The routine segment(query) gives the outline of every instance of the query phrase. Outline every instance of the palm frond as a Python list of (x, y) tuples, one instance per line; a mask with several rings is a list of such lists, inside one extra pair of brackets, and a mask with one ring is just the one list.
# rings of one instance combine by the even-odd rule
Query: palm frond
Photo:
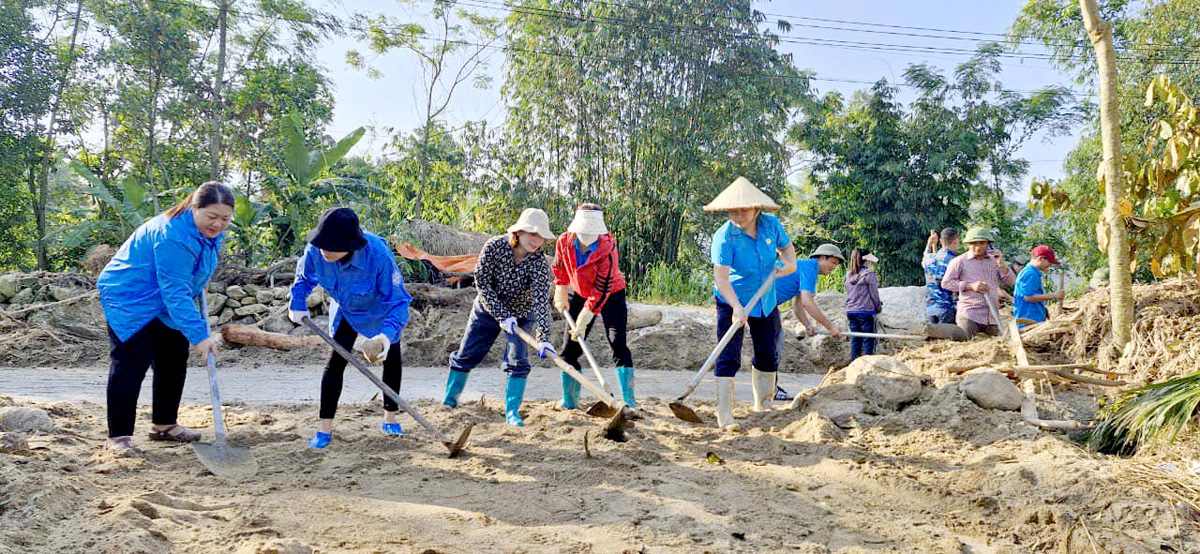
[(1130, 390), (1124, 393), (1114, 401), (1101, 409), (1098, 415), (1100, 421), (1089, 438), (1089, 446), (1100, 452), (1126, 454), (1159, 441), (1172, 442), (1190, 424), (1200, 402), (1200, 371), (1183, 377)]

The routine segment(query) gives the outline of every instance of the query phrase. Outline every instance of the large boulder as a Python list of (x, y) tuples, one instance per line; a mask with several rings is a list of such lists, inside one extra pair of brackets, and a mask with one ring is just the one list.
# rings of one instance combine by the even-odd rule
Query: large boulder
[(98, 297), (93, 296), (78, 301), (46, 307), (32, 312), (27, 318), (28, 322), (47, 328), (63, 331), (82, 338), (94, 340), (103, 340), (107, 338), (106, 321)]
[(0, 302), (6, 302), (17, 294), (19, 290), (18, 275), (16, 274), (7, 274), (3, 275), (0, 275)]
[(877, 321), (882, 328), (879, 332), (891, 332), (900, 331), (907, 334), (919, 334), (923, 333), (926, 321), (925, 312), (925, 287), (910, 286), (908, 287), (884, 287), (879, 290), (880, 299), (883, 303), (883, 311), (879, 314)]
[(34, 290), (31, 288), (22, 288), (9, 299), (12, 305), (23, 305), (31, 303), (34, 298)]
[(38, 432), (51, 430), (54, 426), (53, 422), (48, 413), (44, 410), (26, 407), (6, 407), (0, 409), (0, 431), (9, 432)]
[(1021, 390), (1006, 376), (998, 371), (990, 370), (969, 372), (963, 379), (960, 388), (968, 398), (983, 408), (1016, 411), (1020, 410), (1024, 396)]
[(814, 297), (817, 305), (830, 321), (843, 330), (848, 329), (848, 321), (845, 311), (846, 294), (840, 292), (829, 290), (820, 292)]
[(663, 314), (661, 310), (642, 305), (631, 304), (628, 308), (627, 330), (634, 330), (653, 326), (659, 324), (663, 318)]
[(873, 355), (856, 358), (845, 370), (846, 382), (855, 386), (868, 398), (884, 408), (896, 410), (913, 401), (920, 395), (923, 386), (919, 377), (901, 362), (890, 356)]

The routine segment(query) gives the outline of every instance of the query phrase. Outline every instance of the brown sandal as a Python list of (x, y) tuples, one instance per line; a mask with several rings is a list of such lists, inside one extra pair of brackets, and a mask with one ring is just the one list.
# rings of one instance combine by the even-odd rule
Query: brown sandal
[(150, 431), (149, 436), (150, 440), (155, 441), (162, 441), (186, 443), (197, 442), (201, 437), (200, 433), (176, 424), (173, 424), (165, 429), (157, 431)]
[(135, 456), (141, 454), (141, 450), (132, 444), (132, 437), (128, 436), (110, 438), (105, 447), (106, 450), (112, 451), (119, 456)]

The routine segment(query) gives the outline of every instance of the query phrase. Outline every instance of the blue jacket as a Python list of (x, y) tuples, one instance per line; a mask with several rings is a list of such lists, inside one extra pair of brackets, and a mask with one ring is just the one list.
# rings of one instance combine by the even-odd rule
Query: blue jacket
[(378, 334), (385, 334), (393, 344), (400, 343), (402, 332), (409, 319), (409, 307), (412, 297), (407, 291), (393, 254), (385, 241), (377, 235), (363, 232), (368, 245), (350, 254), (349, 261), (326, 262), (316, 246), (308, 244), (296, 267), (295, 280), (291, 290), (291, 309), (295, 311), (307, 311), (306, 299), (318, 283), (332, 297), (329, 334), (333, 335), (344, 317), (358, 333), (370, 338)]
[[(713, 237), (711, 257), (713, 266), (727, 266), (731, 268), (730, 283), (740, 303), (745, 306), (768, 276), (775, 271), (779, 251), (791, 245), (791, 239), (777, 217), (765, 213), (758, 216), (756, 238), (752, 238), (745, 232), (728, 221), (720, 227)], [(766, 317), (776, 308), (777, 304), (774, 285), (761, 298), (758, 304), (747, 314), (751, 317)], [(727, 303), (714, 286), (714, 295), (718, 301)]]
[(126, 341), (156, 317), (169, 327), (181, 331), (192, 346), (210, 337), (206, 314), (202, 314), (196, 303), (215, 270), (225, 233), (213, 239), (203, 236), (195, 225), (192, 210), (187, 210), (174, 218), (158, 215), (137, 228), (101, 272), (97, 286), (107, 322), (121, 341)]
[(926, 252), (923, 256), (922, 263), (926, 281), (926, 314), (930, 316), (940, 315), (949, 312), (954, 312), (956, 308), (956, 302), (952, 293), (941, 287), (941, 282), (947, 270), (950, 261), (957, 256), (955, 252), (946, 248), (942, 248), (935, 253)]

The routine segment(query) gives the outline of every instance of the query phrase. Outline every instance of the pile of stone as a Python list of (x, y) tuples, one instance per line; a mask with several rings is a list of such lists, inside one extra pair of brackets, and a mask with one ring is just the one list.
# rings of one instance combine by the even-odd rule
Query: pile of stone
[[(293, 334), (297, 327), (287, 318), (287, 312), (290, 301), (290, 288), (283, 286), (271, 288), (252, 284), (238, 285), (226, 285), (212, 281), (208, 287), (207, 296), (209, 325), (215, 328), (228, 323), (249, 324), (262, 323), (261, 327), (265, 330), (278, 333)], [(329, 297), (323, 289), (317, 287), (307, 299), (308, 310), (315, 316), (324, 313), (328, 313)]]
[(62, 284), (54, 283), (52, 279), (43, 279), (41, 274), (33, 273), (24, 274), (18, 273), (0, 275), (0, 308), (11, 310), (18, 310), (37, 303), (43, 303), (66, 300), (86, 293), (91, 289), (83, 287), (81, 283), (75, 283), (70, 279), (61, 279)]

